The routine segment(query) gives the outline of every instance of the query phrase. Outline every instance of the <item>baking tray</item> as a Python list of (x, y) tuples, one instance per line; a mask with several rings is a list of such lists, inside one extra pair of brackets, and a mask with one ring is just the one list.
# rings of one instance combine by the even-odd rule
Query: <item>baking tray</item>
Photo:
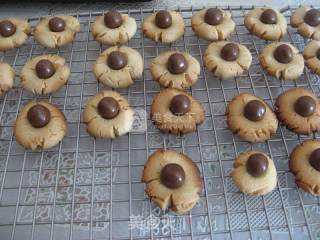
[[(92, 66), (99, 54), (105, 47), (94, 41), (90, 33), (90, 25), (101, 12), (74, 13), (81, 23), (81, 31), (71, 45), (58, 49), (46, 49), (36, 43), (32, 37), (19, 49), (0, 54), (0, 59), (13, 65), (17, 73), (15, 87), (0, 99), (0, 115), (2, 130), (0, 141), (0, 239), (75, 239), (79, 240), (96, 239), (292, 239), (320, 239), (320, 199), (298, 189), (288, 168), (288, 157), (293, 147), (304, 139), (319, 138), (319, 134), (306, 136), (294, 134), (281, 125), (275, 136), (266, 142), (250, 144), (232, 135), (226, 124), (225, 107), (234, 96), (242, 92), (254, 93), (273, 106), (277, 96), (286, 89), (299, 86), (308, 88), (319, 96), (320, 78), (306, 69), (298, 81), (280, 81), (266, 74), (259, 64), (258, 57), (260, 50), (268, 43), (248, 33), (243, 24), (244, 14), (254, 7), (233, 6), (223, 8), (231, 11), (237, 29), (228, 39), (246, 45), (252, 54), (253, 60), (250, 70), (232, 81), (219, 81), (203, 67), (203, 55), (208, 43), (199, 39), (192, 31), (190, 24), (192, 14), (200, 8), (185, 8), (175, 9), (183, 15), (186, 25), (186, 31), (183, 39), (171, 45), (157, 44), (145, 38), (141, 33), (141, 24), (144, 17), (152, 13), (157, 9), (140, 9), (124, 11), (135, 18), (139, 27), (136, 35), (128, 44), (140, 52), (144, 59), (145, 70), (142, 79), (138, 80), (128, 89), (117, 90), (129, 99), (130, 103), (136, 111), (133, 130), (129, 134), (113, 140), (96, 140), (87, 134), (82, 119), (82, 111), (89, 98), (106, 87), (97, 83), (92, 72)], [(150, 61), (160, 53), (170, 49), (187, 51), (200, 61), (201, 67), (200, 79), (188, 92), (199, 99), (205, 109), (206, 115), (205, 121), (195, 133), (179, 136), (162, 134), (155, 128), (149, 118), (150, 106), (153, 98), (160, 90), (158, 83), (151, 79), (149, 68)], [(196, 162), (204, 178), (204, 188), (199, 202), (190, 213), (178, 216), (169, 211), (162, 211), (150, 202), (144, 191), (144, 185), (141, 181), (143, 165), (150, 154), (159, 148), (169, 148), (186, 153)], [(32, 99), (46, 99), (58, 106), (66, 115), (69, 126), (67, 135), (59, 145), (46, 151), (26, 151), (17, 144), (12, 131), (19, 109)], [(234, 159), (240, 153), (252, 149), (259, 149), (271, 156), (275, 163), (278, 175), (277, 189), (262, 197), (245, 196), (235, 187), (230, 176)], [(19, 87), (19, 71), (30, 58), (47, 53), (55, 53), (65, 57), (71, 69), (71, 75), (67, 84), (58, 92), (46, 97), (36, 97)], [(282, 40), (293, 43), (301, 52), (307, 41), (288, 25), (288, 33)], [(291, 6), (281, 9), (288, 21), (295, 7)], [(41, 16), (27, 19), (34, 27)]]

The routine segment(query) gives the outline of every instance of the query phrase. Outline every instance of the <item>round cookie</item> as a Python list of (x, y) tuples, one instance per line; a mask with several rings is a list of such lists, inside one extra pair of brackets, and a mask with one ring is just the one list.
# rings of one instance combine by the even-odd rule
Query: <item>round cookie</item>
[(247, 29), (250, 33), (255, 35), (260, 38), (266, 40), (272, 40), (270, 41), (278, 40), (283, 37), (286, 33), (287, 25), (285, 17), (276, 9), (272, 8), (254, 8), (253, 10), (249, 11), (246, 15), (244, 19), (244, 24)]
[(295, 147), (292, 152), (290, 156), (289, 165), (290, 169), (295, 176), (295, 183), (305, 191), (310, 193), (314, 195), (320, 195), (320, 140), (306, 140)]
[(299, 53), (298, 49), (289, 43), (281, 42), (275, 42), (270, 44), (263, 48), (260, 55), (260, 62), (262, 66), (270, 75), (274, 76), (279, 79), (288, 80), (294, 80), (298, 78), (302, 75), (304, 67), (304, 61), (303, 56)]
[(203, 188), (203, 182), (197, 165), (187, 156), (172, 150), (167, 150), (161, 149), (156, 151), (150, 156), (145, 164), (143, 172), (142, 181), (147, 184), (145, 191), (151, 200), (164, 210), (169, 208), (178, 214), (184, 213), (192, 209), (199, 199), (199, 195)]
[(20, 74), (21, 84), (23, 88), (35, 94), (42, 95), (48, 94), (54, 92), (58, 90), (65, 84), (69, 77), (70, 73), (70, 69), (65, 63), (65, 59), (57, 55), (42, 55), (34, 58), (27, 62), (23, 67)]
[(188, 53), (184, 52), (171, 51), (167, 51), (162, 53), (152, 60), (150, 67), (151, 77), (156, 81), (158, 81), (161, 86), (166, 87), (170, 87), (174, 88), (181, 89), (187, 88), (193, 85), (198, 79), (200, 72), (200, 65), (198, 61)]
[(277, 174), (276, 169), (272, 160), (265, 154), (261, 152), (257, 151), (248, 151), (240, 154), (234, 163), (234, 168), (231, 174), (234, 182), (241, 192), (251, 195), (259, 196), (264, 195), (272, 191), (276, 187), (277, 183)]
[(134, 120), (134, 110), (130, 106), (127, 100), (122, 96), (118, 93), (114, 91), (107, 90), (101, 92), (90, 99), (87, 104), (84, 111), (83, 116), (83, 120), (87, 127), (87, 130), (89, 134), (97, 138), (115, 138), (123, 135), (127, 133), (131, 130)]
[(235, 24), (229, 11), (225, 11), (221, 9), (213, 8), (204, 9), (197, 12), (193, 14), (191, 21), (192, 29), (199, 37), (209, 41), (225, 40), (235, 29)]
[(291, 17), (290, 21), (292, 26), (297, 28), (299, 34), (306, 38), (311, 38), (315, 40), (320, 40), (320, 11), (319, 9), (315, 9), (307, 6), (301, 6), (301, 7), (297, 9)]
[(72, 42), (79, 31), (80, 33), (80, 23), (75, 17), (71, 16), (49, 16), (47, 17), (42, 17), (36, 26), (33, 33), (34, 37), (42, 46), (50, 48), (55, 48), (64, 46)]
[(15, 72), (13, 68), (8, 64), (4, 62), (0, 62), (0, 96), (6, 93), (7, 91), (13, 87), (14, 80), (15, 78)]
[(24, 20), (17, 18), (7, 18), (9, 19), (4, 19), (0, 20), (0, 51), (7, 51), (21, 46), (26, 40), (30, 34), (31, 32), (31, 28), (28, 22)]
[(91, 27), (91, 31), (93, 36), (95, 40), (103, 44), (111, 45), (124, 44), (128, 42), (135, 34), (137, 29), (137, 25), (135, 19), (131, 17), (127, 14), (120, 13), (116, 11), (110, 11), (101, 16), (97, 16)]
[(234, 42), (222, 41), (214, 42), (209, 45), (205, 52), (204, 57), (204, 63), (208, 70), (212, 72), (217, 77), (222, 80), (231, 79), (242, 74), (244, 70), (248, 70), (250, 66), (252, 61), (252, 57), (250, 51), (244, 46), (240, 44)]
[(320, 131), (320, 107), (319, 102), (316, 96), (308, 90), (301, 88), (293, 88), (286, 91), (279, 95), (276, 101), (275, 106), (275, 112), (279, 120), (285, 124), (287, 128), (296, 133), (301, 134), (308, 134)]
[(110, 87), (115, 88), (122, 88), (127, 87), (134, 83), (134, 81), (142, 76), (143, 70), (143, 60), (139, 52), (129, 47), (123, 46), (115, 46), (107, 49), (99, 55), (93, 67), (94, 74), (98, 81)]
[(185, 26), (183, 18), (178, 12), (172, 11), (161, 10), (150, 15), (145, 18), (142, 25), (142, 30), (145, 36), (150, 39), (156, 42), (169, 43), (175, 42), (183, 36), (185, 30)]
[(17, 142), (23, 146), (24, 148), (33, 150), (38, 149), (47, 149), (55, 146), (62, 140), (65, 135), (67, 128), (67, 123), (64, 115), (58, 108), (51, 104), (45, 101), (32, 101), (25, 105), (20, 112), (16, 120), (14, 128), (14, 133)]
[(272, 135), (276, 133), (278, 125), (278, 121), (275, 115), (270, 107), (260, 98), (254, 95), (247, 93), (241, 93), (241, 94), (233, 98), (226, 108), (227, 122), (228, 126), (233, 133), (238, 135), (241, 138), (247, 141), (252, 142), (261, 142), (270, 139)]
[(320, 75), (320, 41), (312, 40), (314, 41), (309, 42), (305, 48), (303, 54), (306, 64), (313, 72), (319, 75)]
[(153, 122), (157, 128), (159, 128), (162, 132), (176, 134), (183, 134), (192, 132), (196, 130), (197, 124), (203, 123), (205, 117), (203, 108), (201, 104), (193, 97), (189, 95), (183, 91), (171, 88), (168, 88), (163, 90), (157, 95), (154, 98), (151, 106), (151, 110), (150, 117)]

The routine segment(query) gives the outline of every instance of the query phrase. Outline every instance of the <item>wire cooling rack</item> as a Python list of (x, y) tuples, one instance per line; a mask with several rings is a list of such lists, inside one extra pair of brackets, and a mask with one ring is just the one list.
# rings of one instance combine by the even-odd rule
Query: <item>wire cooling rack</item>
[[(46, 53), (56, 53), (66, 58), (71, 68), (71, 75), (67, 84), (58, 92), (44, 98), (57, 105), (66, 115), (69, 126), (67, 135), (57, 147), (44, 151), (25, 151), (16, 141), (12, 131), (16, 117), (22, 106), (36, 97), (22, 90), (17, 76), (15, 87), (0, 99), (0, 116), (2, 128), (0, 143), (0, 239), (70, 239), (84, 240), (91, 239), (248, 239), (320, 239), (320, 199), (298, 189), (288, 168), (288, 156), (294, 146), (306, 138), (319, 138), (318, 134), (307, 136), (296, 135), (281, 126), (273, 138), (263, 143), (249, 144), (232, 135), (226, 126), (225, 107), (232, 97), (242, 92), (254, 93), (273, 105), (277, 96), (288, 88), (302, 86), (310, 89), (319, 96), (320, 78), (306, 70), (298, 81), (280, 81), (265, 74), (258, 61), (258, 53), (268, 43), (249, 34), (243, 24), (244, 15), (253, 7), (225, 7), (231, 11), (237, 30), (228, 38), (244, 45), (252, 52), (253, 62), (248, 72), (230, 81), (219, 81), (203, 67), (202, 57), (208, 43), (199, 39), (191, 30), (190, 22), (193, 12), (200, 9), (178, 9), (185, 19), (186, 31), (183, 39), (169, 46), (155, 43), (143, 37), (140, 26), (144, 17), (152, 13), (156, 9), (145, 9), (124, 11), (136, 19), (139, 29), (128, 45), (140, 51), (144, 59), (145, 69), (143, 78), (127, 89), (118, 90), (126, 96), (136, 111), (134, 127), (129, 134), (113, 140), (96, 140), (87, 134), (81, 119), (83, 109), (88, 99), (104, 87), (97, 83), (92, 72), (92, 65), (104, 47), (93, 40), (90, 31), (90, 25), (101, 12), (78, 13), (74, 15), (81, 23), (81, 31), (69, 46), (56, 50), (45, 49), (36, 43), (32, 36), (23, 47), (0, 55), (0, 59), (13, 65), (18, 75), (23, 65), (32, 57)], [(205, 122), (193, 133), (181, 137), (162, 134), (154, 127), (149, 118), (150, 103), (160, 89), (157, 83), (150, 78), (149, 62), (160, 53), (169, 49), (187, 51), (199, 60), (202, 68), (200, 80), (188, 91), (200, 100), (206, 111)], [(150, 154), (160, 148), (171, 148), (185, 153), (197, 163), (204, 179), (204, 189), (199, 202), (190, 213), (178, 216), (169, 211), (163, 212), (147, 199), (141, 179), (143, 165)], [(260, 149), (271, 156), (277, 168), (278, 176), (277, 188), (273, 192), (261, 197), (244, 196), (234, 185), (230, 176), (234, 159), (239, 153), (251, 149)], [(288, 33), (283, 40), (290, 42), (302, 51), (306, 42), (295, 30), (288, 26)], [(287, 7), (281, 10), (288, 19), (295, 7)], [(33, 27), (40, 18), (32, 18), (28, 20)]]

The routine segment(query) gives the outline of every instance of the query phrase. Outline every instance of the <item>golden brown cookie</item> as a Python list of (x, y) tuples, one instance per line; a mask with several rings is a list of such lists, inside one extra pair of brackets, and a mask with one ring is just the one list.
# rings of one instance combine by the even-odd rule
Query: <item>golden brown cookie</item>
[(306, 64), (311, 70), (312, 71), (317, 74), (320, 75), (320, 41), (312, 40), (314, 41), (309, 42), (305, 48), (303, 54)]
[(28, 22), (24, 20), (17, 18), (7, 18), (9, 19), (4, 19), (0, 20), (0, 51), (5, 51), (13, 49), (21, 46), (26, 40), (30, 34), (31, 32), (31, 28)]
[(205, 52), (204, 57), (204, 63), (208, 70), (212, 72), (217, 77), (222, 80), (231, 79), (242, 74), (244, 70), (248, 70), (250, 66), (252, 61), (252, 57), (250, 51), (244, 46), (240, 44), (234, 42), (222, 41), (214, 42), (209, 45)]
[(95, 40), (103, 44), (113, 45), (120, 44), (124, 44), (128, 42), (134, 35), (136, 33), (137, 27), (135, 19), (129, 16), (128, 14), (120, 13), (116, 11), (109, 11), (103, 16), (98, 16), (95, 20), (91, 27), (91, 31), (93, 36)]
[(196, 130), (196, 126), (204, 121), (205, 116), (203, 107), (195, 98), (189, 95), (183, 91), (171, 88), (162, 90), (158, 95), (154, 97), (151, 109), (150, 117), (153, 122), (162, 132), (176, 134), (183, 134), (192, 132)]
[(171, 43), (176, 41), (182, 37), (184, 33), (185, 27), (183, 17), (178, 12), (172, 11), (161, 10), (150, 15), (145, 18), (142, 25), (142, 30), (145, 36), (152, 40), (156, 42)]
[(125, 98), (118, 93), (114, 91), (103, 91), (91, 98), (88, 102), (85, 108), (83, 115), (83, 121), (87, 126), (87, 130), (89, 134), (97, 138), (115, 138), (123, 135), (127, 133), (131, 130), (134, 119), (134, 112)]
[(247, 93), (243, 93), (234, 97), (228, 105), (226, 109), (227, 121), (228, 126), (233, 133), (238, 135), (241, 138), (247, 141), (252, 142), (261, 142), (271, 138), (275, 134), (277, 130), (278, 125), (278, 121), (275, 115), (269, 105), (260, 98), (254, 95)]
[(209, 41), (225, 40), (235, 29), (235, 24), (229, 11), (225, 11), (221, 9), (213, 8), (204, 9), (197, 12), (193, 14), (191, 21), (192, 29), (199, 37)]
[(161, 86), (166, 87), (170, 87), (179, 89), (183, 89), (192, 86), (198, 79), (200, 72), (200, 65), (198, 61), (193, 57), (189, 54), (185, 52), (172, 51), (168, 51), (162, 53), (152, 60), (150, 67), (151, 77), (156, 81), (158, 81)]
[(14, 128), (14, 133), (17, 142), (23, 146), (24, 148), (33, 150), (38, 149), (47, 149), (55, 146), (62, 140), (65, 135), (67, 128), (67, 123), (64, 115), (58, 108), (51, 104), (45, 101), (32, 101), (25, 105), (20, 112), (16, 120)]
[(298, 30), (299, 34), (306, 38), (311, 38), (315, 40), (320, 40), (320, 10), (306, 6), (301, 6), (301, 7), (297, 9), (291, 17), (290, 21), (292, 26), (298, 28)]
[(288, 80), (294, 80), (298, 78), (302, 75), (304, 67), (304, 61), (303, 56), (299, 53), (298, 49), (289, 43), (281, 42), (275, 42), (268, 45), (261, 51), (260, 58), (260, 62), (262, 66), (270, 75), (274, 76), (279, 79)]
[(279, 95), (276, 101), (275, 106), (275, 112), (279, 120), (285, 124), (287, 128), (296, 133), (301, 134), (308, 134), (320, 131), (320, 107), (319, 102), (316, 96), (308, 90), (301, 88), (293, 88), (286, 91)]
[(142, 181), (147, 184), (145, 191), (151, 200), (164, 210), (169, 208), (179, 214), (181, 214), (191, 210), (199, 199), (199, 195), (203, 188), (203, 182), (198, 168), (189, 157), (181, 153), (171, 150), (165, 150), (161, 149), (153, 153), (148, 159), (144, 167)]
[(320, 140), (306, 140), (295, 147), (290, 156), (289, 165), (290, 169), (295, 176), (295, 183), (305, 191), (310, 193), (314, 195), (320, 195)]
[(50, 48), (55, 48), (64, 46), (72, 42), (79, 31), (80, 33), (80, 23), (75, 17), (71, 16), (49, 16), (47, 17), (42, 17), (36, 26), (33, 33), (34, 37), (42, 46)]
[(276, 187), (277, 181), (277, 174), (275, 166), (272, 160), (265, 154), (261, 152), (257, 151), (249, 151), (240, 154), (234, 163), (234, 169), (231, 174), (234, 182), (241, 192), (251, 195), (259, 196), (264, 195), (272, 191)]
[(13, 68), (8, 64), (4, 62), (0, 62), (0, 96), (6, 93), (7, 91), (13, 87), (15, 76), (15, 72)]
[(286, 33), (287, 25), (285, 17), (276, 9), (272, 8), (254, 8), (253, 10), (249, 11), (246, 15), (244, 19), (245, 26), (249, 32), (264, 40), (272, 40), (270, 41), (278, 40), (283, 37)]
[(98, 81), (110, 87), (115, 88), (122, 88), (127, 87), (133, 84), (135, 80), (141, 78), (143, 71), (143, 60), (139, 52), (129, 47), (125, 46), (115, 46), (107, 49), (101, 53), (93, 67), (94, 74)]
[(42, 55), (34, 58), (27, 62), (23, 67), (20, 74), (21, 84), (23, 88), (35, 94), (43, 95), (48, 94), (54, 92), (58, 90), (65, 84), (68, 79), (70, 74), (70, 70), (68, 66), (65, 62), (65, 59), (57, 55)]

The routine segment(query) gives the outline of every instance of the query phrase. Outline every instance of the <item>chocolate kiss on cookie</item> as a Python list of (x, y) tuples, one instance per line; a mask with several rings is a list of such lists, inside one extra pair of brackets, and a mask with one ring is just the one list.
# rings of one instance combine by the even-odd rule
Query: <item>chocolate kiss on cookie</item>
[(167, 187), (173, 189), (179, 188), (180, 187), (184, 184), (185, 180), (185, 173), (183, 169), (180, 165), (173, 163), (171, 164), (169, 164), (165, 165), (161, 171), (160, 178), (161, 183)]
[(249, 174), (255, 177), (258, 177), (262, 175), (267, 171), (268, 167), (268, 160), (264, 155), (259, 153), (254, 153), (256, 154), (252, 154), (248, 159), (246, 164), (246, 168)]
[(170, 110), (173, 114), (178, 115), (183, 115), (189, 112), (191, 103), (188, 97), (182, 94), (179, 94), (172, 98), (171, 102), (170, 103)]
[(316, 103), (314, 99), (312, 97), (308, 96), (303, 96), (299, 98), (298, 98), (295, 103), (294, 107), (296, 112), (297, 113), (303, 117), (307, 117), (312, 115), (316, 110)]
[(127, 56), (122, 52), (118, 51), (114, 51), (109, 54), (107, 59), (107, 63), (110, 68), (114, 70), (119, 70), (126, 66), (127, 64)]
[(293, 52), (291, 48), (286, 44), (281, 44), (275, 49), (274, 53), (274, 57), (278, 62), (286, 64), (291, 62), (293, 58)]
[(160, 10), (162, 11), (158, 11), (155, 17), (155, 23), (159, 28), (163, 28), (164, 29), (169, 28), (172, 24), (172, 18), (171, 13), (165, 10)]
[(2, 20), (0, 23), (0, 35), (3, 37), (9, 37), (13, 35), (16, 31), (16, 27), (11, 21), (7, 20)]
[(41, 128), (47, 125), (49, 122), (51, 118), (51, 114), (49, 110), (44, 106), (40, 104), (36, 104), (29, 109), (27, 114), (27, 118), (29, 122), (33, 127), (37, 128)]
[(316, 149), (311, 153), (309, 160), (310, 165), (315, 169), (318, 171), (320, 171), (320, 148)]
[(320, 25), (320, 10), (316, 9), (309, 9), (311, 10), (307, 11), (304, 17), (304, 21), (309, 25), (313, 27), (315, 27), (319, 25)]
[(41, 59), (43, 60), (38, 61), (35, 68), (37, 76), (41, 79), (47, 79), (51, 77), (55, 72), (55, 70), (54, 66), (51, 61), (50, 61), (46, 59)]
[(180, 74), (186, 71), (188, 67), (188, 63), (184, 56), (182, 54), (178, 53), (173, 53), (169, 58), (167, 63), (167, 67), (170, 73), (175, 74)]
[(115, 10), (107, 12), (104, 16), (104, 22), (107, 27), (113, 29), (120, 27), (122, 25), (123, 21), (121, 14), (117, 11), (113, 11)]
[(58, 17), (54, 17), (50, 19), (48, 24), (49, 26), (50, 31), (55, 32), (61, 32), (65, 30), (66, 25), (65, 21), (61, 18)]
[(265, 106), (261, 101), (257, 100), (251, 100), (251, 101), (247, 103), (244, 109), (244, 116), (249, 120), (253, 121), (257, 121), (261, 120), (264, 116), (266, 111), (266, 107)]
[(272, 9), (267, 9), (265, 10), (264, 10), (260, 17), (260, 21), (266, 24), (276, 24), (277, 22), (277, 13)]
[(224, 60), (229, 61), (234, 61), (239, 57), (240, 51), (238, 45), (233, 43), (227, 43), (221, 50), (221, 56)]
[(209, 8), (206, 12), (204, 18), (204, 19), (207, 24), (215, 26), (215, 25), (219, 25), (223, 20), (223, 14), (221, 10), (216, 8)]
[(103, 97), (98, 104), (97, 108), (99, 115), (106, 119), (112, 119), (116, 117), (119, 113), (120, 110), (118, 102), (113, 98), (111, 97)]

